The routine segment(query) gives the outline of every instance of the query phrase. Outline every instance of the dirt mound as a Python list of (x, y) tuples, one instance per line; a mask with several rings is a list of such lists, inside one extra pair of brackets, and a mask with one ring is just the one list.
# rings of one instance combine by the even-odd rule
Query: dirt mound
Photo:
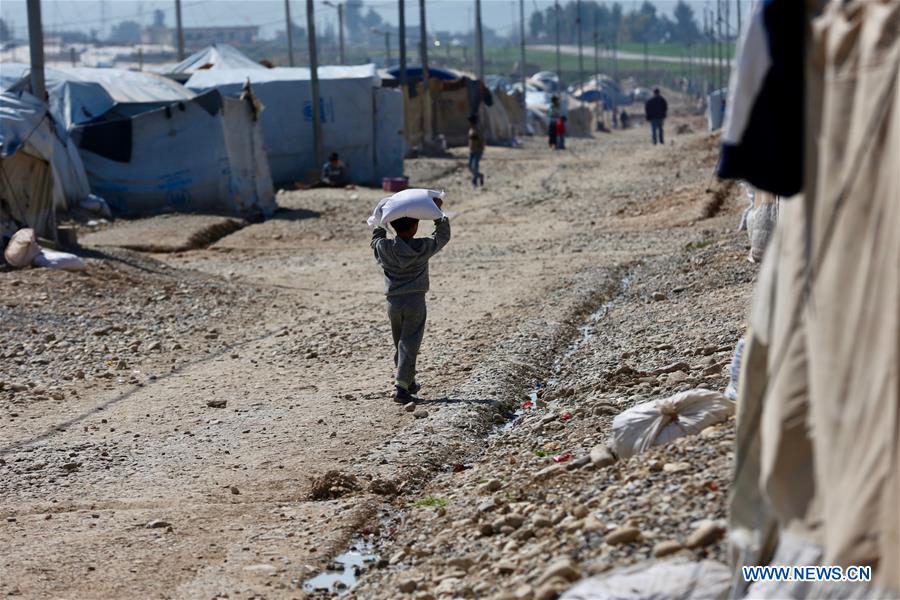
[(323, 475), (313, 480), (309, 497), (312, 500), (328, 500), (335, 499), (360, 489), (360, 484), (358, 479), (354, 475), (345, 473), (335, 470), (330, 470)]

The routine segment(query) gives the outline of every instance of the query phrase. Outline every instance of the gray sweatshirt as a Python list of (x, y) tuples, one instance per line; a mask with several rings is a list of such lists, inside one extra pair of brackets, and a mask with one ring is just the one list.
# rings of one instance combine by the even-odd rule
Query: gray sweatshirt
[(387, 297), (416, 293), (426, 293), (429, 289), (429, 281), (428, 260), (449, 242), (451, 235), (449, 219), (445, 218), (434, 221), (435, 229), (430, 237), (404, 240), (398, 237), (387, 239), (387, 231), (382, 228), (374, 228), (371, 244), (376, 260), (383, 267), (385, 292)]

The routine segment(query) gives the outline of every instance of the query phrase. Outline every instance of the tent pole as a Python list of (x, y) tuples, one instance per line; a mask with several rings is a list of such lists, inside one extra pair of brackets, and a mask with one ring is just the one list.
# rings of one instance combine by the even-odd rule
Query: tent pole
[(340, 2), (337, 6), (339, 22), (339, 52), (340, 64), (342, 65), (346, 64), (345, 61), (344, 29), (344, 17), (343, 10), (344, 4)]
[(175, 0), (176, 23), (177, 35), (177, 42), (178, 60), (182, 62), (185, 58), (184, 35), (182, 21), (181, 0)]
[(482, 19), (481, 0), (475, 0), (475, 4), (476, 52), (476, 78), (482, 81), (484, 80), (484, 55), (483, 42)]
[(46, 96), (44, 66), (43, 35), (41, 13), (40, 0), (28, 0), (27, 6), (31, 70), (30, 75), (32, 92), (39, 100), (44, 101)]
[(525, 17), (524, 6), (524, 0), (520, 0), (519, 4), (520, 28), (520, 75), (522, 83), (522, 101), (523, 109), (527, 110), (526, 97), (526, 50), (525, 29), (525, 25), (524, 21)]
[(321, 114), (316, 42), (315, 20), (313, 0), (307, 0), (307, 34), (309, 46), (309, 54), (311, 90), (311, 106), (313, 126), (313, 138), (315, 158), (317, 168), (323, 164), (323, 151), (321, 121)]
[(290, 5), (289, 0), (285, 0), (286, 35), (288, 50), (288, 62), (290, 67), (294, 67), (293, 38), (293, 30), (290, 12)]

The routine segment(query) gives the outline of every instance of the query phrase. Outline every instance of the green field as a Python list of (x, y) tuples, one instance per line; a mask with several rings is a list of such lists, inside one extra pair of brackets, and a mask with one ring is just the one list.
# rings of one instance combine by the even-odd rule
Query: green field
[[(727, 79), (727, 73), (717, 74), (706, 62), (708, 47), (695, 46), (690, 50), (694, 57), (692, 65), (686, 60), (678, 62), (649, 61), (646, 65), (643, 60), (613, 60), (610, 53), (601, 49), (598, 54), (597, 71), (612, 76), (618, 71), (619, 78), (633, 78), (638, 85), (647, 86), (669, 82), (679, 77), (714, 80), (721, 76), (723, 85)], [(519, 61), (520, 51), (518, 45), (485, 48), (485, 72), (517, 79), (514, 69)], [(474, 50), (470, 48), (444, 46), (432, 49), (429, 55), (429, 63), (435, 67), (443, 67), (474, 72)], [(385, 61), (385, 50), (383, 46), (370, 48), (349, 48), (345, 56), (349, 65), (373, 62), (382, 65)], [(556, 71), (556, 55), (555, 51), (526, 48), (526, 64), (538, 70)], [(278, 65), (287, 65), (286, 49), (272, 43), (245, 50), (254, 59), (268, 58)], [(561, 57), (562, 76), (565, 83), (576, 82), (579, 78), (578, 56), (564, 53)], [(678, 57), (687, 56), (688, 48), (682, 44), (650, 44), (647, 51), (652, 55)], [(593, 46), (585, 45), (583, 61), (585, 77), (591, 76), (595, 71)], [(320, 64), (336, 64), (338, 60), (337, 48), (325, 46), (320, 48)], [(308, 65), (306, 48), (295, 48), (295, 64), (301, 66)], [(643, 52), (641, 44), (623, 44), (619, 49), (623, 52)], [(418, 46), (408, 48), (410, 64), (419, 64)], [(396, 47), (392, 48), (391, 65), (395, 65), (398, 59)], [(728, 55), (732, 55), (732, 47), (727, 47)]]

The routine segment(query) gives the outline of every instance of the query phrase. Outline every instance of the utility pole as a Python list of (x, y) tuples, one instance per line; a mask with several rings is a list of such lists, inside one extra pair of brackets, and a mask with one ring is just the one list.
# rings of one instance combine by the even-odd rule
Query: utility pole
[(182, 62), (185, 58), (184, 35), (183, 31), (181, 7), (181, 0), (175, 0), (176, 23), (177, 35), (177, 42), (178, 60)]
[(43, 35), (40, 0), (28, 0), (27, 7), (31, 70), (30, 74), (32, 94), (37, 97), (40, 101), (44, 101), (46, 95), (44, 65)]
[(556, 51), (556, 69), (560, 87), (562, 87), (563, 79), (562, 75), (561, 62), (560, 37), (560, 9), (558, 0), (555, 0), (555, 29)]
[(599, 36), (597, 18), (597, 14), (595, 10), (595, 14), (593, 30), (594, 56), (594, 76), (596, 77), (599, 73)]
[(716, 20), (717, 42), (718, 69), (717, 74), (717, 89), (721, 89), (722, 85), (724, 68), (724, 43), (722, 27), (722, 4), (721, 0), (717, 0), (716, 7)]
[(737, 24), (737, 35), (739, 36), (742, 31), (742, 25), (741, 4), (741, 0), (736, 0)]
[(286, 29), (286, 35), (288, 50), (288, 62), (290, 67), (294, 67), (293, 36), (293, 26), (290, 13), (290, 0), (284, 0), (285, 7)]
[(323, 162), (323, 153), (320, 97), (318, 73), (315, 20), (313, 0), (306, 0), (307, 33), (309, 52), (309, 61), (311, 89), (311, 104), (313, 127), (313, 139), (315, 163), (318, 168)]
[(476, 76), (479, 81), (484, 81), (484, 55), (483, 40), (482, 19), (481, 0), (475, 0), (475, 20), (476, 54)]
[(649, 85), (649, 67), (648, 46), (647, 35), (646, 31), (643, 36), (644, 65), (644, 71), (645, 85)]
[[(429, 81), (430, 77), (428, 65), (428, 51), (425, 0), (419, 0), (420, 34), (420, 56), (422, 71), (422, 77), (423, 91), (425, 95), (425, 101), (427, 109), (422, 112), (423, 122), (423, 147), (429, 143), (434, 132), (434, 112), (431, 105), (430, 85)], [(429, 123), (428, 134), (426, 134), (425, 119), (428, 112), (432, 113), (431, 123)]]
[(520, 76), (522, 83), (522, 102), (523, 108), (527, 108), (526, 99), (526, 51), (525, 28), (524, 17), (525, 19), (524, 4), (524, 0), (519, 0), (520, 32)]
[(400, 73), (401, 88), (405, 88), (404, 95), (404, 99), (408, 93), (407, 84), (408, 86), (407, 69), (406, 38), (405, 13), (405, 0), (398, 0), (398, 24)]
[(343, 12), (344, 4), (340, 2), (337, 6), (339, 25), (339, 54), (340, 64), (342, 65), (346, 64), (345, 61), (344, 27), (344, 17)]
[(343, 3), (336, 4), (328, 0), (323, 0), (323, 4), (337, 10), (339, 26), (339, 64), (345, 64), (344, 41), (343, 12)]
[(426, 25), (426, 21), (425, 0), (419, 0), (420, 26), (420, 58), (422, 69), (422, 75), (423, 85), (427, 91), (429, 78), (428, 61), (428, 49)]
[(582, 23), (581, 0), (576, 0), (576, 28), (578, 49), (579, 69), (579, 90), (583, 91), (584, 73), (583, 54), (582, 31)]

